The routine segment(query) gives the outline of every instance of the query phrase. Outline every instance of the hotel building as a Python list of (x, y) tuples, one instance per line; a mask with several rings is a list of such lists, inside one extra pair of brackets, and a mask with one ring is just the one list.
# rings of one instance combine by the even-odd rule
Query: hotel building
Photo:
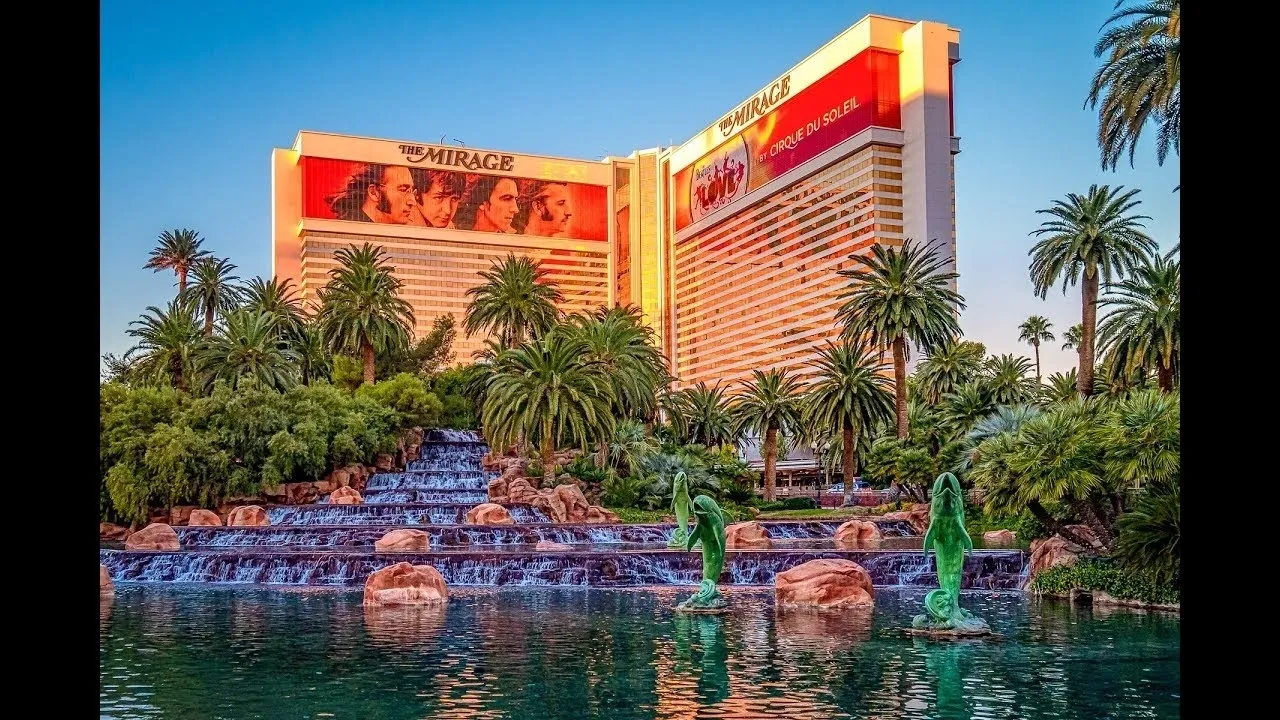
[[(834, 316), (846, 281), (837, 271), (856, 267), (873, 244), (898, 247), (907, 239), (933, 243), (955, 269), (954, 156), (959, 150), (952, 113), (952, 66), (959, 61), (959, 32), (945, 25), (868, 15), (677, 147), (647, 149), (594, 161), (542, 157), (463, 147), (301, 132), (292, 147), (272, 153), (273, 273), (296, 283), (305, 301), (315, 302), (340, 247), (367, 242), (384, 247), (417, 317), (416, 336), (427, 333), (436, 317), (451, 312), (460, 323), (469, 299), (465, 291), (483, 281), (479, 274), (510, 253), (536, 259), (560, 287), (567, 312), (620, 304), (636, 305), (655, 332), (680, 384), (731, 382), (749, 377), (751, 370), (783, 366), (800, 373), (824, 342), (839, 335)], [(457, 361), (466, 362), (485, 339), (458, 333)]]

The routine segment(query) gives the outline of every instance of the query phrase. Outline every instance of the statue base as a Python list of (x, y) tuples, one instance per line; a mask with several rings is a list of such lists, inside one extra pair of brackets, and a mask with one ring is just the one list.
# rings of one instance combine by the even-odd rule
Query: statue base
[(702, 614), (717, 614), (724, 613), (729, 611), (728, 603), (713, 585), (710, 591), (701, 591), (675, 606), (675, 612)]
[(913, 619), (912, 628), (903, 628), (908, 634), (935, 637), (974, 637), (992, 635), (993, 633), (986, 621), (961, 609), (958, 616), (946, 619), (939, 619), (928, 614), (917, 615)]
[(915, 637), (923, 637), (936, 640), (957, 640), (981, 638), (992, 640), (1004, 640), (1003, 636), (993, 631), (989, 628), (972, 630), (966, 629), (944, 629), (916, 628), (901, 628), (905, 634)]

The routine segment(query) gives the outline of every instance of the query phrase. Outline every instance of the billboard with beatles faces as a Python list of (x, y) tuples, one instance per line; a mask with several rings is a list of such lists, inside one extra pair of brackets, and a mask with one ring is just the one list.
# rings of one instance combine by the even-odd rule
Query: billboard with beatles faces
[(791, 94), (790, 76), (785, 76), (724, 117), (717, 126), (727, 139), (692, 164), (676, 172), (674, 180), (675, 226), (677, 232), (714, 212), (737, 203), (745, 196), (871, 126), (901, 128), (898, 56), (893, 52), (867, 48), (801, 91)]
[(608, 239), (607, 187), (558, 180), (532, 179), (468, 171), (472, 169), (511, 170), (513, 156), (449, 151), (447, 167), (414, 165), (411, 145), (410, 150), (405, 164), (363, 162), (312, 157), (302, 157), (303, 217), (370, 223), (442, 228), (480, 232), (530, 235), (577, 240), (604, 241)]

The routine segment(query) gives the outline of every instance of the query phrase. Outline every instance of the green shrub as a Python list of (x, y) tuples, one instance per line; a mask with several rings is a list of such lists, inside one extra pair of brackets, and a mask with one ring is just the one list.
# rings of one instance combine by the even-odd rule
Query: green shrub
[(399, 373), (391, 378), (372, 385), (361, 385), (356, 392), (357, 397), (368, 397), (396, 411), (403, 427), (436, 427), (443, 410), (443, 405), (436, 395), (428, 391), (426, 385), (418, 376), (407, 373)]
[(622, 509), (638, 509), (642, 498), (650, 483), (646, 478), (630, 475), (619, 475), (615, 473), (602, 482), (602, 500), (605, 506), (618, 512)]
[(1033, 589), (1043, 593), (1065, 595), (1075, 588), (1104, 591), (1117, 598), (1156, 603), (1178, 603), (1180, 599), (1180, 590), (1175, 584), (1161, 581), (1150, 573), (1131, 569), (1108, 559), (1082, 559), (1070, 567), (1062, 566), (1046, 570), (1038, 574), (1032, 584)]

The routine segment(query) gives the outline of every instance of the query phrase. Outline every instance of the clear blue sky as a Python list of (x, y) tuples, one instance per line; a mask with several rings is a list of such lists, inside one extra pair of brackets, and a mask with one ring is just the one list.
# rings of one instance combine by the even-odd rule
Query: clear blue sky
[[(1033, 296), (1027, 270), (1028, 235), (1041, 221), (1034, 211), (1096, 182), (1139, 187), (1150, 232), (1167, 250), (1179, 235), (1178, 159), (1158, 168), (1149, 137), (1139, 149), (1134, 169), (1102, 172), (1094, 140), (1096, 115), (1081, 106), (1097, 62), (1091, 54), (1099, 26), (1112, 10), (1112, 0), (1052, 3), (911, 1), (700, 4), (662, 0), (622, 3), (545, 1), (535, 4), (407, 2), (367, 3), (277, 0), (269, 2), (166, 3), (105, 0), (101, 12), (101, 351), (121, 353), (133, 343), (124, 330), (149, 305), (163, 306), (173, 292), (173, 275), (141, 269), (159, 232), (183, 226), (200, 230), (210, 251), (235, 263), (242, 279), (270, 273), (270, 150), (290, 146), (299, 129), (435, 142), (444, 134), (473, 146), (591, 159), (685, 140), (867, 13), (945, 22), (961, 31), (961, 62), (955, 70), (955, 111), (962, 152), (957, 158), (959, 286), (969, 305), (961, 320), (966, 336), (986, 343), (990, 352), (1032, 353), (1017, 341), (1016, 326), (1030, 314), (1047, 315), (1059, 333), (1079, 320), (1079, 293), (1052, 291), (1045, 302)], [(1041, 351), (1046, 373), (1075, 366), (1075, 355), (1052, 343)]]

